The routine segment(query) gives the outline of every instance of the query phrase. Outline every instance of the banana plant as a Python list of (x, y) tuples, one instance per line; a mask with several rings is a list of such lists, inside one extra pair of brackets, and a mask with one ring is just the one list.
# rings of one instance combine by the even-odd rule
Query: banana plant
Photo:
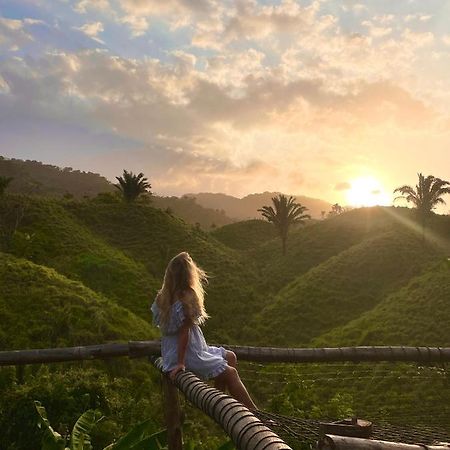
[(67, 447), (67, 439), (52, 428), (48, 419), (46, 411), (39, 401), (34, 401), (39, 418), (38, 425), (44, 432), (42, 440), (42, 450), (92, 450), (90, 433), (96, 424), (104, 418), (99, 411), (90, 409), (81, 415), (75, 424), (70, 435), (69, 446)]
[[(103, 417), (99, 411), (90, 409), (81, 415), (75, 424), (70, 435), (69, 441), (51, 427), (45, 408), (39, 401), (34, 401), (39, 418), (38, 426), (43, 430), (42, 445), (41, 450), (92, 450), (91, 438), (90, 434), (95, 425), (101, 421)], [(113, 443), (104, 448), (103, 450), (161, 450), (167, 448), (167, 431), (163, 430), (155, 433), (153, 423), (150, 419), (136, 425), (125, 435)]]

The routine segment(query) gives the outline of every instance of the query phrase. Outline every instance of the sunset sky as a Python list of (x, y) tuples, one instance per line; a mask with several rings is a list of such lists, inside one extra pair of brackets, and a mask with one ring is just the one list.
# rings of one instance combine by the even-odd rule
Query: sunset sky
[[(155, 193), (180, 195), (189, 192), (222, 192), (239, 196), (267, 190), (306, 195), (340, 203), (367, 203), (371, 195), (374, 203), (391, 203), (393, 188), (403, 184), (415, 184), (418, 172), (450, 180), (450, 0), (299, 1), (251, 0), (0, 0), (0, 155), (29, 159), (101, 173), (112, 180), (125, 169), (146, 173)], [(355, 198), (355, 192), (367, 190), (366, 200)]]

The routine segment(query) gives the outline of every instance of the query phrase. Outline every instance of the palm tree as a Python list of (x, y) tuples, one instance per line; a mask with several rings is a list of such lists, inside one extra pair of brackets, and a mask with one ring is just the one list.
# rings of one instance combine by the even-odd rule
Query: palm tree
[(425, 238), (425, 229), (427, 220), (431, 215), (432, 211), (438, 204), (446, 204), (442, 197), (446, 194), (450, 194), (450, 182), (435, 177), (431, 175), (426, 177), (419, 173), (418, 173), (419, 181), (415, 188), (411, 186), (407, 185), (402, 186), (395, 189), (394, 193), (398, 192), (402, 194), (393, 200), (404, 199), (409, 203), (410, 201), (415, 207), (422, 225), (422, 232), (424, 240)]
[(12, 177), (8, 177), (0, 176), (0, 197), (2, 197), (3, 196), (6, 189), (13, 179)]
[(305, 220), (312, 218), (307, 214), (302, 214), (309, 209), (299, 203), (295, 203), (295, 198), (291, 196), (289, 198), (282, 194), (277, 195), (279, 196), (272, 198), (273, 206), (264, 206), (258, 210), (268, 221), (273, 223), (277, 229), (281, 238), (283, 255), (286, 255), (286, 244), (289, 228), (292, 224), (303, 224)]
[(330, 217), (342, 214), (344, 212), (344, 208), (340, 205), (337, 203), (333, 205), (332, 206), (330, 211), (328, 214), (329, 218)]
[(129, 203), (130, 203), (137, 199), (141, 194), (146, 193), (151, 194), (150, 190), (151, 186), (146, 177), (145, 179), (143, 172), (136, 175), (124, 169), (122, 177), (116, 177), (119, 183), (114, 185), (122, 192), (124, 200)]

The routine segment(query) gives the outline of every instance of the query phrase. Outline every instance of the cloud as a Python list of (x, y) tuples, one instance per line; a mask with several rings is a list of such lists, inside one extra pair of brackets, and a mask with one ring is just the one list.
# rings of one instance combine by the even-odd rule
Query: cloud
[(348, 182), (339, 182), (341, 183), (337, 183), (334, 188), (337, 191), (343, 191), (351, 189), (351, 184)]
[(386, 27), (376, 26), (370, 21), (367, 20), (362, 22), (362, 25), (366, 26), (368, 28), (370, 35), (377, 38), (378, 37), (383, 37), (388, 35), (392, 33), (393, 29), (390, 27)]
[(74, 5), (73, 9), (77, 12), (81, 14), (86, 14), (89, 10), (100, 11), (105, 12), (111, 9), (111, 6), (108, 0), (80, 0)]
[(172, 30), (182, 26), (186, 26), (196, 22), (200, 19), (204, 19), (214, 15), (216, 10), (220, 4), (220, 0), (167, 0), (163, 1), (157, 0), (119, 0), (120, 9), (117, 13), (119, 17), (118, 21), (128, 25), (131, 29), (134, 36), (139, 36), (145, 33), (148, 29), (152, 18), (162, 18), (168, 22)]
[(0, 17), (0, 49), (6, 51), (16, 51), (26, 44), (30, 43), (34, 40), (31, 34), (26, 28), (27, 25), (32, 25), (39, 22), (28, 19), (21, 20), (15, 19), (11, 19)]
[[(12, 115), (30, 127), (45, 123), (45, 130), (56, 131), (47, 124), (52, 121), (72, 138), (77, 127), (102, 149), (114, 141), (114, 156), (107, 160), (116, 173), (132, 162), (138, 171), (141, 161), (162, 188), (173, 191), (201, 190), (227, 190), (231, 193), (264, 185), (266, 189), (295, 192), (298, 185), (316, 195), (324, 189), (332, 196), (341, 195), (345, 186), (340, 180), (350, 180), (366, 167), (381, 167), (394, 151), (407, 156), (407, 147), (417, 152), (419, 143), (428, 149), (427, 138), (440, 150), (449, 139), (448, 81), (444, 46), (435, 47), (448, 39), (427, 29), (429, 19), (410, 20), (406, 27), (400, 10), (394, 15), (361, 3), (345, 2), (346, 14), (339, 7), (331, 13), (325, 2), (283, 0), (279, 2), (191, 0), (113, 0), (82, 0), (67, 6), (75, 18), (68, 26), (40, 28), (34, 19), (0, 21), (0, 46), (8, 53), (18, 41), (23, 50), (0, 60), (0, 118)], [(83, 154), (83, 162), (105, 170), (104, 155), (91, 159)], [(102, 49), (85, 49), (100, 38), (106, 42)], [(137, 38), (130, 44), (118, 40), (130, 34)], [(109, 139), (95, 139), (96, 133), (107, 135)], [(331, 173), (326, 180), (320, 175), (325, 169)], [(39, 52), (27, 54), (27, 49), (39, 47)], [(62, 144), (59, 155), (69, 154)], [(84, 149), (93, 147), (80, 140)]]
[(104, 44), (104, 41), (100, 40), (97, 36), (104, 31), (104, 27), (102, 22), (97, 21), (97, 22), (86, 23), (80, 27), (75, 27), (75, 30), (76, 29), (83, 32), (84, 33), (88, 36), (101, 43)]
[(428, 14), (420, 13), (416, 13), (414, 14), (409, 14), (404, 17), (404, 21), (407, 22), (415, 21), (426, 22), (430, 20), (433, 16)]

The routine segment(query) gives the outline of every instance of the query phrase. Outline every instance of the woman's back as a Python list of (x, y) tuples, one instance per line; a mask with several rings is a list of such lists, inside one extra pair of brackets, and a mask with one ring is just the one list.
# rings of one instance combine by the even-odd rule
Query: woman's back
[(227, 367), (226, 354), (226, 350), (222, 347), (208, 346), (200, 327), (196, 322), (197, 317), (189, 317), (187, 311), (189, 309), (183, 301), (178, 299), (171, 306), (167, 320), (165, 324), (161, 324), (161, 315), (156, 300), (152, 305), (151, 309), (153, 314), (153, 323), (160, 328), (162, 333), (161, 346), (161, 352), (163, 359), (163, 372), (169, 372), (176, 367), (178, 359), (178, 342), (179, 332), (186, 320), (190, 323), (189, 330), (189, 336), (185, 359), (185, 363), (186, 369), (193, 372), (203, 379), (213, 378), (220, 374)]

